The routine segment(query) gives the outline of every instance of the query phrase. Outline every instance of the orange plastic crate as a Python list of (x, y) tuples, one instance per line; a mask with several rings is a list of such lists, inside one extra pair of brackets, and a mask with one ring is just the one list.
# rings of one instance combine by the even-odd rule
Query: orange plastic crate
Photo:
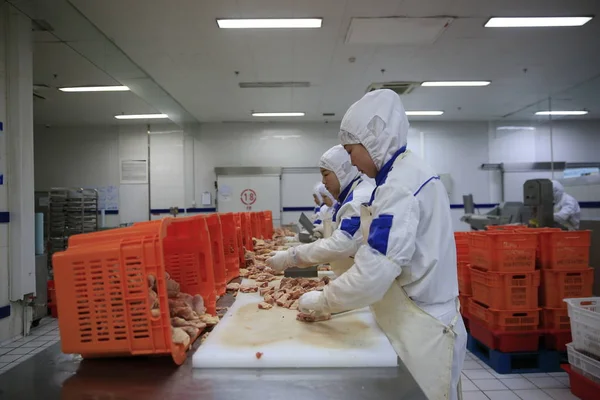
[(250, 213), (251, 221), (251, 226), (252, 236), (253, 238), (262, 239), (262, 234), (260, 226), (260, 219), (257, 212), (252, 212)]
[(251, 224), (251, 218), (250, 213), (246, 212), (242, 213), (241, 212), (242, 233), (242, 242), (245, 249), (249, 251), (253, 251), (252, 231)]
[(173, 279), (182, 284), (181, 280), (184, 275), (187, 279), (185, 293), (193, 295), (200, 294), (203, 298), (208, 313), (216, 316), (216, 290), (214, 273), (212, 269), (213, 259), (211, 251), (206, 220), (202, 214), (194, 217), (173, 218), (169, 217), (159, 220), (139, 222), (130, 227), (71, 236), (69, 240), (69, 249), (84, 246), (92, 246), (101, 243), (138, 237), (148, 235), (154, 235), (157, 229), (167, 221), (166, 230), (166, 236), (163, 240), (163, 245), (165, 249), (165, 269)]
[(241, 213), (234, 213), (234, 218), (236, 229), (236, 235), (237, 237), (238, 249), (239, 267), (242, 268), (245, 266), (245, 252), (243, 242), (243, 238), (241, 221), (242, 217), (241, 218)]
[(594, 271), (591, 267), (580, 270), (542, 270), (542, 283), (540, 291), (540, 299), (542, 307), (553, 308), (567, 308), (567, 304), (562, 300), (566, 298), (574, 298), (591, 297), (594, 277)]
[(239, 277), (240, 262), (239, 257), (239, 249), (237, 241), (237, 233), (234, 215), (233, 213), (227, 213), (225, 214), (220, 214), (222, 227), (224, 252), (226, 272), (226, 278), (227, 282)]
[(509, 311), (493, 309), (477, 302), (471, 297), (469, 304), (469, 312), (471, 316), (476, 318), (485, 323), (489, 329), (507, 332), (522, 331), (534, 331), (538, 329), (540, 316), (540, 309), (524, 310), (515, 310)]
[(573, 269), (575, 270), (589, 267), (589, 257), (591, 241), (591, 231), (587, 230), (585, 231), (569, 231), (541, 232), (539, 236), (540, 238), (540, 264), (542, 269), (558, 269), (562, 270)]
[[(60, 316), (59, 323), (63, 353), (77, 353), (86, 358), (150, 355), (170, 355), (178, 366), (186, 360), (186, 347), (171, 342), (171, 327), (165, 275), (166, 263), (171, 251), (165, 247), (169, 227), (173, 225), (172, 218), (167, 218), (158, 223), (138, 230), (135, 234), (118, 236), (115, 240), (105, 240), (101, 238), (95, 243), (81, 244), (54, 255), (53, 260), (56, 294)], [(188, 258), (178, 257), (177, 265), (171, 263), (171, 268), (178, 268), (182, 278), (179, 282), (183, 291), (191, 294), (198, 283), (197, 268), (185, 268), (198, 263), (198, 258), (190, 254)], [(147, 278), (150, 273), (155, 277), (160, 307), (160, 316), (152, 318), (149, 302), (149, 291)], [(187, 236), (194, 236), (192, 232), (185, 232), (180, 241), (187, 242)], [(175, 233), (183, 234), (185, 229), (181, 224)]]
[(472, 296), (472, 290), (470, 270), (470, 265), (465, 262), (459, 262), (457, 266), (458, 279), (459, 293), (463, 295)]
[(560, 309), (548, 308), (543, 308), (541, 315), (541, 328), (549, 330), (570, 330), (571, 326), (567, 308)]
[(459, 297), (460, 307), (461, 313), (464, 317), (468, 318), (469, 316), (469, 300), (471, 296), (460, 294)]
[(488, 271), (505, 272), (528, 272), (535, 270), (535, 255), (537, 243), (537, 238), (535, 234), (525, 233), (503, 232), (487, 232), (485, 233), (475, 233), (470, 236), (470, 260), (472, 265)]
[(526, 272), (510, 272), (506, 273), (496, 272), (486, 272), (473, 267), (471, 270), (471, 277), (472, 295), (474, 300), (487, 306), (494, 309), (505, 310), (529, 310), (538, 308), (538, 289), (540, 285), (540, 271)]
[(224, 248), (221, 221), (218, 214), (211, 214), (206, 217), (206, 221), (210, 237), (211, 247), (213, 259), (213, 268), (216, 292), (218, 296), (222, 296), (226, 291), (227, 278), (225, 260)]
[(273, 223), (272, 211), (265, 211), (263, 212), (265, 224), (265, 230), (264, 235), (265, 233), (265, 238), (270, 239), (272, 239), (274, 234)]
[(514, 231), (525, 228), (523, 227), (525, 226), (520, 225), (488, 225), (484, 228), (488, 231)]

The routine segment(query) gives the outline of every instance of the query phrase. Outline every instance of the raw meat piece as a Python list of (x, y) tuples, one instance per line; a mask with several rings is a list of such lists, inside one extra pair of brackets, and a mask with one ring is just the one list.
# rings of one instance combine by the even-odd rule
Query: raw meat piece
[(250, 275), (249, 274), (248, 279), (252, 279), (253, 280), (257, 279), (260, 275), (259, 273), (255, 273)]
[(305, 292), (305, 290), (300, 287), (300, 288), (293, 289), (289, 294), (290, 294), (290, 299), (296, 300), (300, 298)]
[(274, 296), (273, 296), (275, 300), (279, 300), (284, 294), (285, 296), (285, 292), (281, 291), (276, 291), (278, 292), (275, 292)]
[(297, 314), (297, 318), (295, 318), (299, 321), (306, 322), (317, 322), (329, 320), (331, 319), (331, 314), (322, 314), (316, 315), (304, 313), (301, 312)]
[(200, 340), (200, 344), (204, 343), (208, 337), (210, 333), (211, 332), (206, 332), (202, 334), (199, 339)]
[(247, 277), (249, 274), (249, 270), (244, 268), (241, 268), (240, 271), (240, 277)]
[(271, 291), (271, 288), (267, 287), (268, 288), (261, 288), (259, 289), (259, 293), (261, 296), (265, 296), (267, 294)]
[(299, 305), (299, 300), (295, 300), (291, 305), (289, 308), (291, 310), (297, 310)]
[(150, 289), (149, 290), (148, 294), (149, 296), (149, 304), (151, 309), (158, 308), (159, 306), (159, 301), (157, 293), (154, 290)]
[(265, 303), (272, 305), (275, 303), (275, 299), (270, 295), (269, 294), (265, 294), (263, 299)]
[(258, 287), (255, 285), (241, 285), (240, 287), (240, 291), (243, 293), (254, 293), (258, 291)]
[(269, 303), (265, 302), (262, 302), (258, 304), (258, 308), (264, 310), (268, 310), (274, 307), (273, 306), (273, 305)]
[(257, 276), (256, 280), (259, 282), (268, 282), (272, 281), (276, 279), (276, 277), (270, 274), (263, 273), (258, 276)]
[(227, 283), (226, 289), (232, 291), (236, 291), (240, 289), (240, 284), (238, 283), (229, 283), (228, 285)]
[(281, 307), (285, 307), (284, 306), (288, 300), (289, 299), (289, 295), (287, 294), (285, 294), (281, 296), (276, 300), (276, 304)]
[(169, 298), (176, 298), (180, 292), (180, 284), (175, 281), (171, 279), (167, 279), (166, 282), (167, 290), (167, 294)]
[(255, 260), (253, 259), (247, 259), (246, 258), (245, 263), (246, 268), (249, 268), (253, 266), (255, 262)]
[(156, 278), (154, 275), (150, 274), (148, 274), (147, 277), (148, 288), (153, 289), (155, 286), (156, 282)]
[(288, 310), (291, 306), (296, 300), (288, 300), (283, 306), (284, 308), (288, 308)]
[(257, 287), (262, 288), (267, 288), (269, 287), (269, 283), (268, 282), (264, 282), (262, 283)]
[(328, 284), (330, 282), (330, 278), (328, 276), (324, 276), (321, 278), (321, 282), (325, 282), (323, 283)]
[(256, 355), (255, 355), (257, 359), (260, 359), (262, 357), (263, 353), (261, 352), (257, 352)]
[(168, 300), (169, 307), (170, 309), (177, 308), (185, 308), (190, 307), (184, 300), (171, 298), (169, 299)]
[(172, 318), (171, 319), (171, 325), (174, 327), (178, 327), (189, 326), (187, 321), (185, 319), (178, 317), (174, 317)]
[(195, 327), (187, 326), (185, 327), (181, 327), (191, 339), (193, 339), (197, 337), (200, 332), (200, 329)]
[(206, 308), (204, 305), (204, 301), (201, 295), (197, 294), (192, 299), (192, 309), (199, 315), (205, 314), (206, 312)]
[(153, 318), (157, 318), (160, 317), (160, 310), (158, 309), (152, 309), (151, 311), (151, 315)]
[(182, 328), (174, 327), (176, 328), (172, 328), (172, 342), (175, 344), (182, 344), (182, 345), (187, 347), (190, 343), (190, 337)]
[(179, 293), (179, 295), (177, 297), (178, 300), (181, 300), (185, 302), (189, 307), (193, 307), (193, 296), (189, 294), (185, 293)]
[(198, 319), (198, 316), (191, 308), (188, 307), (184, 308), (180, 308), (173, 311), (175, 311), (175, 315), (176, 317), (180, 317), (188, 321), (191, 320)]
[(200, 321), (201, 321), (207, 325), (209, 326), (213, 326), (217, 324), (219, 321), (219, 317), (217, 316), (213, 316), (209, 314), (204, 314), (199, 316)]

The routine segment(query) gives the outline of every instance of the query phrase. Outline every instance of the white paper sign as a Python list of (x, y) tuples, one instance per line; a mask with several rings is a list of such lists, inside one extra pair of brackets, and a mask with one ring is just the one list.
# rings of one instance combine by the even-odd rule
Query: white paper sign
[(148, 175), (147, 160), (121, 160), (121, 184), (144, 184), (148, 183)]

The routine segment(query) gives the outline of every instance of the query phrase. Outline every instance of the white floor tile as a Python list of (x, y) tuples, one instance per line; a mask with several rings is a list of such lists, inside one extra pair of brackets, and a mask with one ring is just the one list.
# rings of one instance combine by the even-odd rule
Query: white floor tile
[(520, 398), (510, 390), (501, 390), (497, 391), (486, 391), (484, 392), (487, 397), (492, 400), (520, 400)]
[(21, 346), (23, 344), (21, 343), (17, 343), (14, 341), (12, 342), (3, 344), (2, 347), (3, 348), (16, 348)]
[(491, 390), (489, 391), (500, 390), (504, 390), (508, 389), (504, 384), (497, 379), (481, 379), (477, 380), (473, 380), (473, 383), (480, 389), (484, 391)]
[(41, 339), (37, 339), (28, 343), (28, 345), (37, 345), (38, 347), (48, 343), (48, 341), (46, 340)]
[(462, 390), (463, 392), (472, 391), (479, 391), (480, 389), (471, 381), (467, 379), (463, 379), (461, 380)]
[(477, 379), (493, 379), (494, 377), (491, 373), (487, 371), (482, 369), (483, 370), (469, 370), (463, 371), (463, 375), (464, 373), (468, 378), (472, 380)]
[(521, 389), (521, 390), (528, 389), (536, 389), (537, 387), (531, 382), (528, 379), (520, 377), (518, 378), (517, 378), (500, 379), (500, 381), (510, 389), (514, 390)]
[(548, 373), (548, 375), (556, 378), (557, 377), (568, 377), (568, 373), (564, 372), (556, 372), (552, 373)]
[(564, 384), (563, 384), (554, 378), (550, 377), (530, 378), (526, 378), (538, 387), (542, 389), (551, 388), (564, 388)]
[(1, 356), (13, 350), (15, 348), (7, 348), (3, 347), (1, 348), (0, 349), (0, 356)]
[(13, 362), (22, 357), (22, 355), (2, 355), (4, 356), (0, 356), (0, 362), (9, 363)]
[(471, 391), (469, 392), (463, 392), (463, 400), (489, 400), (488, 398), (483, 392), (479, 391)]
[(478, 369), (476, 370), (482, 369), (482, 367), (478, 362), (471, 360), (467, 360), (464, 362), (463, 369), (464, 370), (471, 370)]
[(567, 387), (570, 388), (570, 382), (569, 377), (556, 377), (555, 379), (557, 380)]
[(546, 377), (550, 376), (546, 373), (527, 373), (522, 375), (527, 378), (533, 378)]
[(19, 348), (17, 348), (6, 354), (9, 355), (25, 355), (30, 353), (32, 349), (31, 348), (27, 348), (21, 347)]
[(38, 348), (31, 350), (33, 351), (29, 354), (36, 354), (45, 350), (47, 348), (42, 347), (38, 347)]
[(544, 389), (545, 392), (549, 395), (555, 400), (578, 400), (579, 398), (571, 393), (569, 389)]
[(40, 342), (37, 340), (35, 340), (24, 344), (19, 347), (22, 348), (36, 348), (41, 346), (42, 344), (37, 343)]
[(25, 355), (16, 362), (21, 363), (33, 357), (35, 355), (31, 354), (27, 354), (29, 355)]
[(521, 378), (524, 376), (520, 374), (500, 374), (493, 370), (492, 370), (490, 371), (489, 371), (495, 378), (502, 379)]
[(553, 400), (552, 397), (551, 397), (540, 389), (533, 389), (529, 390), (515, 390), (514, 393), (518, 395), (521, 399), (526, 400)]

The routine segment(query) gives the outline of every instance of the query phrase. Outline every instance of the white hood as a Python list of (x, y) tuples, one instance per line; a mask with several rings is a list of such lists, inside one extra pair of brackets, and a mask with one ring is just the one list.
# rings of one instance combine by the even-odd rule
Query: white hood
[(402, 103), (399, 96), (391, 90), (386, 89), (369, 92), (349, 108), (342, 120), (339, 135), (342, 145), (361, 143), (368, 151), (378, 170), (402, 147), (406, 146), (409, 127), (409, 123)]
[(321, 196), (330, 198), (335, 205), (336, 200), (326, 188), (324, 184), (321, 183), (319, 186), (319, 191)]
[(564, 193), (564, 189), (563, 185), (559, 182), (555, 180), (553, 180), (552, 179), (554, 204), (559, 204), (561, 201), (563, 197)]
[(321, 193), (321, 189), (320, 189), (323, 184), (319, 182), (320, 183), (315, 184), (314, 188), (313, 189), (313, 193), (318, 199), (320, 204), (318, 205), (322, 205), (323, 203), (323, 199)]
[(351, 164), (350, 157), (342, 145), (336, 145), (323, 154), (320, 160), (319, 167), (334, 172), (340, 183), (340, 193), (356, 178), (360, 175), (360, 174), (357, 168)]

